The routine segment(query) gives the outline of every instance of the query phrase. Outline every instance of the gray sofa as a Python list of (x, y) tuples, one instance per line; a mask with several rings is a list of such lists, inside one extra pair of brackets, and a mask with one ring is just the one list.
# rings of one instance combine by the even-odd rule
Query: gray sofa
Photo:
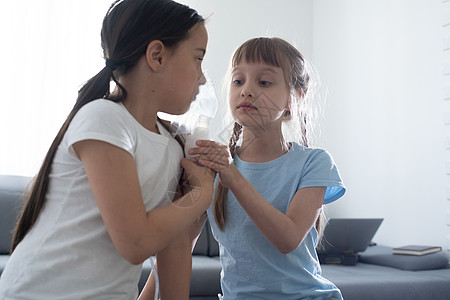
[(12, 237), (12, 231), (15, 225), (18, 213), (20, 212), (22, 202), (21, 201), (24, 191), (31, 179), (28, 177), (16, 176), (0, 175), (0, 274), (2, 273), (7, 261), (8, 260)]
[[(393, 256), (389, 247), (375, 246), (360, 254), (360, 262), (355, 266), (333, 265), (323, 265), (322, 268), (324, 276), (336, 284), (341, 290), (346, 300), (378, 300), (382, 299), (439, 300), (450, 300), (450, 268), (444, 254), (428, 255), (423, 258), (406, 258), (402, 261)], [(213, 299), (217, 300), (217, 295), (220, 291), (220, 266), (217, 242), (213, 239), (208, 223), (203, 229), (193, 253), (190, 299), (202, 300)], [(12, 230), (21, 207), (22, 194), (30, 180), (28, 177), (0, 175), (0, 275), (3, 270), (8, 259)], [(150, 262), (146, 261), (143, 266), (142, 276), (137, 286), (142, 289), (150, 271)]]

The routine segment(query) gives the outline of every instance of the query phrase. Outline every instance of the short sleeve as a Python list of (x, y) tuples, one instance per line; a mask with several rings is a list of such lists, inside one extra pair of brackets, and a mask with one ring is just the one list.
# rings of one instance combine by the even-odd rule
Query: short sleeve
[(333, 159), (329, 153), (322, 149), (314, 149), (311, 153), (306, 161), (302, 171), (302, 175), (297, 189), (308, 187), (323, 186), (327, 187), (324, 199), (324, 204), (328, 204), (338, 199), (343, 196), (346, 190), (337, 167)]
[(134, 157), (135, 136), (132, 131), (129, 125), (128, 117), (120, 104), (107, 100), (96, 100), (85, 105), (78, 111), (67, 130), (65, 138), (69, 153), (74, 157), (78, 158), (73, 148), (73, 144), (83, 140), (88, 140), (88, 139), (104, 141), (127, 151)]

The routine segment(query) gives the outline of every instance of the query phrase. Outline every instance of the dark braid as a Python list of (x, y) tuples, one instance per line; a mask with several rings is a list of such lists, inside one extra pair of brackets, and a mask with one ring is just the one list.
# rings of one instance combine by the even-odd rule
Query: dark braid
[(234, 124), (233, 133), (229, 141), (229, 146), (230, 152), (234, 157), (234, 154), (236, 150), (237, 143), (239, 139), (240, 135), (242, 131), (242, 127), (239, 123), (235, 122)]

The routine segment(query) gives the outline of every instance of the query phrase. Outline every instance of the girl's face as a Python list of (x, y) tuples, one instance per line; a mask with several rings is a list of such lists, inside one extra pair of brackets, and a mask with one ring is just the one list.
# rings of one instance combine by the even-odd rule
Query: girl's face
[(163, 88), (169, 97), (166, 102), (162, 111), (168, 113), (177, 115), (185, 113), (189, 108), (191, 103), (199, 91), (199, 86), (206, 83), (202, 70), (202, 61), (206, 51), (208, 36), (204, 24), (198, 24), (191, 29), (189, 33), (189, 37), (179, 43), (169, 58), (170, 61), (167, 67), (166, 73), (167, 79), (164, 84)]
[(281, 68), (262, 63), (249, 63), (242, 61), (232, 69), (232, 79), (230, 89), (230, 106), (233, 117), (238, 123), (245, 127), (255, 127), (262, 129), (281, 125), (285, 111), (289, 108), (290, 91), (284, 77), (284, 73)]

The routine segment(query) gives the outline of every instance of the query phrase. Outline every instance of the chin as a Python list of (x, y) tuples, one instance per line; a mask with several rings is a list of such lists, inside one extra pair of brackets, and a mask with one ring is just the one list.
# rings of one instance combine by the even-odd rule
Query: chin
[(264, 125), (261, 121), (254, 120), (250, 120), (242, 118), (238, 118), (240, 119), (235, 119), (236, 121), (244, 127), (253, 128), (253, 127), (260, 128)]
[(180, 111), (183, 111), (179, 114), (183, 114), (187, 112), (188, 112), (191, 107), (191, 105), (193, 101), (190, 101), (189, 103), (182, 108), (180, 106)]
[(189, 109), (181, 110), (181, 109), (173, 112), (171, 112), (168, 114), (177, 115), (177, 116), (185, 114)]
[(188, 111), (189, 111), (192, 101), (185, 101), (181, 103), (180, 103), (177, 105), (174, 104), (174, 105), (173, 109), (168, 109), (166, 113), (168, 114), (175, 115), (180, 115), (184, 114)]

